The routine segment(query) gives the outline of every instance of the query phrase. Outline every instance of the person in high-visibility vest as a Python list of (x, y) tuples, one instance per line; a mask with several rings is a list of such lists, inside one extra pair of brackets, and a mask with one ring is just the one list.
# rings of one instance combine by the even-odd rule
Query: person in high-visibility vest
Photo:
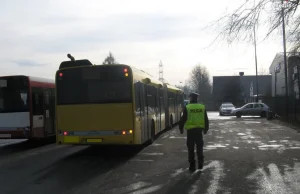
[(194, 149), (196, 143), (197, 151), (198, 165), (198, 169), (202, 169), (204, 160), (203, 149), (204, 142), (203, 139), (203, 133), (206, 134), (209, 129), (209, 122), (206, 110), (204, 105), (197, 102), (199, 94), (193, 92), (189, 95), (190, 99), (190, 103), (186, 105), (183, 110), (183, 114), (180, 121), (179, 125), (180, 133), (183, 134), (184, 128), (187, 132), (187, 140), (188, 156), (188, 160), (190, 164), (189, 169), (191, 171), (196, 171), (196, 167)]

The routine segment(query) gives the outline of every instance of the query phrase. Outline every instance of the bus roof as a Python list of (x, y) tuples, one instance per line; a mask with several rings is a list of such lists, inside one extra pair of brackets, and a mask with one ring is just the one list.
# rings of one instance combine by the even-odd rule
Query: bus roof
[(163, 87), (163, 83), (152, 76), (144, 71), (136, 68), (132, 66), (128, 66), (132, 69), (133, 73), (133, 79), (136, 81), (140, 81), (146, 84), (152, 85), (157, 87), (159, 88)]
[(169, 84), (166, 84), (166, 85), (168, 89), (168, 91), (180, 93), (182, 93), (184, 92), (180, 89), (176, 87)]
[(50, 79), (39, 77), (30, 76), (26, 75), (8, 75), (4, 76), (0, 76), (0, 78), (11, 77), (25, 77), (29, 78), (30, 81), (45, 83), (53, 83), (53, 84), (55, 83), (54, 79)]
[[(130, 65), (122, 64), (113, 64), (111, 65), (120, 66), (126, 66), (132, 70), (133, 74), (133, 80), (142, 82), (146, 84), (152, 85), (156, 87), (160, 88), (164, 86), (164, 83), (155, 78), (151, 75), (146, 72), (135, 67)], [(183, 91), (178, 88), (175, 87), (168, 84), (165, 84), (169, 91), (183, 93)], [(92, 66), (86, 65), (88, 66), (74, 66), (65, 68), (63, 69), (84, 68), (99, 66), (112, 66), (110, 65), (90, 65)], [(60, 70), (59, 68), (58, 72)]]

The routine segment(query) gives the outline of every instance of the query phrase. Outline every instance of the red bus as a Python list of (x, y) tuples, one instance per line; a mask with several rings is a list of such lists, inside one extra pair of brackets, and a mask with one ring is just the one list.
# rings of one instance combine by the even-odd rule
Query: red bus
[(21, 138), (30, 139), (40, 139), (49, 137), (55, 135), (55, 97), (55, 81), (46, 79), (22, 75), (16, 75), (12, 76), (1, 76), (0, 79), (0, 139), (17, 139)]

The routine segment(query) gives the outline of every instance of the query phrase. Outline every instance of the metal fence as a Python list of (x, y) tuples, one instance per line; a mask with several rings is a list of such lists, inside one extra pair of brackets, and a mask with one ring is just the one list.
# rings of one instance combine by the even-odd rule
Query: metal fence
[(300, 100), (294, 97), (289, 97), (288, 104), (288, 111), (286, 108), (286, 104), (285, 97), (281, 97), (276, 96), (278, 97), (274, 97), (268, 101), (270, 101), (270, 103), (265, 103), (268, 104), (270, 106), (272, 113), (273, 111), (273, 116), (277, 115), (281, 118), (279, 119), (290, 122), (295, 122), (300, 123)]

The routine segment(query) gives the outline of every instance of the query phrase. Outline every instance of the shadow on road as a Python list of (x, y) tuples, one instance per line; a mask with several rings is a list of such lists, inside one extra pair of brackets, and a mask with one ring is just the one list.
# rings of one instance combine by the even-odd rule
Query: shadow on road
[[(181, 177), (178, 181), (171, 186), (171, 188), (164, 192), (167, 194), (175, 194), (192, 193), (196, 193), (196, 192), (198, 189), (198, 187), (202, 187), (201, 190), (204, 190), (203, 186), (204, 184), (198, 181), (201, 181), (202, 172), (200, 171), (199, 171), (192, 174), (190, 172), (186, 172), (186, 175)], [(194, 188), (193, 186), (194, 184)], [(205, 187), (207, 187), (206, 185)], [(193, 191), (194, 190), (196, 191)]]
[(60, 160), (45, 168), (39, 170), (32, 175), (37, 178), (33, 180), (35, 184), (38, 184), (46, 188), (50, 188), (46, 193), (53, 193), (57, 192), (68, 191), (72, 188), (82, 185), (87, 186), (90, 180), (100, 176), (101, 175), (112, 170), (118, 166), (126, 162), (131, 158), (135, 156), (137, 153), (143, 149), (143, 147), (138, 148), (136, 147), (103, 146), (91, 146), (76, 153), (68, 156)]
[(13, 143), (8, 145), (4, 145), (1, 147), (0, 148), (0, 157), (8, 156), (8, 155), (21, 152), (32, 149), (44, 146), (50, 144), (55, 143), (55, 137), (51, 137), (43, 140), (27, 140), (16, 143)]

